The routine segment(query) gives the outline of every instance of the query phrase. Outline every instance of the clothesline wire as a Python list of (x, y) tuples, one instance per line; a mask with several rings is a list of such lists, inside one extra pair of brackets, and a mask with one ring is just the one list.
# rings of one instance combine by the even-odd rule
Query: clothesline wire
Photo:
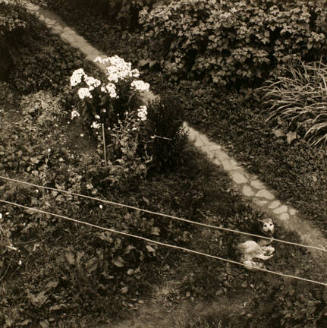
[[(104, 227), (84, 221), (72, 218), (66, 216), (45, 211), (35, 208), (4, 200), (0, 199), (0, 202), (10, 205), (22, 208), (26, 210), (38, 212), (47, 215), (49, 215), (69, 221), (82, 225), (84, 225), (101, 230), (111, 232), (111, 233), (123, 235), (123, 236), (141, 240), (153, 244), (179, 250), (190, 253), (225, 262), (245, 267), (243, 263), (229, 259), (224, 258), (206, 253), (179, 246), (161, 242), (137, 235), (124, 232), (109, 228)], [(290, 278), (311, 283), (316, 284), (327, 287), (327, 283), (322, 282), (297, 276), (274, 271), (262, 268), (256, 268), (256, 270), (280, 276), (286, 278)]]
[(307, 245), (303, 244), (269, 237), (251, 233), (213, 225), (182, 218), (175, 216), (149, 210), (140, 208), (134, 206), (112, 201), (102, 199), (95, 197), (73, 192), (68, 191), (61, 189), (51, 187), (43, 186), (28, 182), (16, 179), (0, 176), (0, 180), (1, 179), (16, 183), (28, 185), (36, 188), (54, 191), (67, 194), (73, 196), (79, 197), (96, 201), (106, 204), (130, 209), (162, 217), (168, 218), (173, 220), (187, 223), (192, 224), (211, 229), (219, 230), (248, 236), (258, 238), (264, 239), (286, 244), (305, 248), (319, 250), (317, 251), (327, 252), (325, 248), (320, 247), (311, 245)]

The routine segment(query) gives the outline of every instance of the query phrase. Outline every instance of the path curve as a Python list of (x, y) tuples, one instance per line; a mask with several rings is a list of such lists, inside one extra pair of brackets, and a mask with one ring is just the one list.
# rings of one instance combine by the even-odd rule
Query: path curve
[[(236, 162), (236, 160), (229, 156), (222, 146), (209, 140), (206, 135), (201, 133), (184, 122), (184, 128), (188, 130), (188, 136), (189, 140), (197, 148), (207, 156), (210, 161), (222, 168), (226, 171), (232, 180), (235, 188), (250, 202), (254, 208), (258, 209), (274, 219), (278, 225), (282, 226), (287, 230), (298, 234), (303, 244), (310, 245), (327, 249), (327, 241), (323, 236), (320, 231), (309, 222), (302, 219), (297, 211), (291, 206), (282, 202), (276, 198), (274, 191), (270, 189), (254, 175), (249, 173)], [(105, 54), (92, 46), (82, 37), (64, 23), (60, 17), (50, 11), (30, 3), (25, 3), (26, 8), (35, 15), (48, 26), (51, 31), (60, 36), (62, 40), (81, 51), (85, 56), (87, 60), (93, 61), (98, 56), (105, 56)], [(310, 250), (317, 263), (323, 264), (327, 263), (326, 254), (325, 252), (314, 250)], [(99, 68), (104, 71), (105, 66), (100, 63), (95, 63)]]

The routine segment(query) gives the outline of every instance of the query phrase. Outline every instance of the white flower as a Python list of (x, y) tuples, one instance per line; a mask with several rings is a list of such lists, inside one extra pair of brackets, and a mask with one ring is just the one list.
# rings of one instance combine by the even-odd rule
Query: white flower
[(92, 96), (89, 89), (87, 88), (80, 88), (78, 91), (78, 95), (80, 99), (84, 99), (86, 97), (92, 98)]
[(131, 72), (131, 77), (139, 78), (140, 74), (140, 73), (137, 69), (133, 69)]
[(106, 66), (107, 73), (107, 77), (110, 82), (114, 82), (116, 83), (121, 79), (125, 79), (131, 75), (131, 71), (127, 68), (126, 67), (108, 66), (107, 68)]
[(99, 80), (92, 77), (86, 76), (85, 79), (85, 81), (88, 86), (90, 90), (92, 90), (96, 87), (97, 87), (102, 83)]
[(147, 107), (145, 106), (140, 106), (140, 108), (138, 110), (138, 114), (137, 114), (139, 118), (139, 119), (143, 121), (147, 119)]
[(115, 56), (109, 57), (99, 57), (101, 56), (96, 57), (94, 61), (105, 65), (108, 64), (108, 66), (106, 66), (108, 80), (111, 82), (117, 83), (120, 79), (125, 79), (130, 77), (139, 78), (140, 74), (138, 70), (134, 68), (132, 71), (132, 66), (130, 62), (127, 62), (122, 58), (116, 55)]
[(91, 126), (91, 128), (98, 129), (101, 127), (101, 124), (96, 122), (93, 122)]
[(100, 118), (100, 116), (96, 114), (95, 117), (95, 118), (99, 120)]
[(104, 88), (102, 85), (101, 90), (103, 92), (108, 93), (111, 98), (118, 98), (119, 96), (117, 95), (116, 88), (115, 84), (111, 83), (108, 83)]
[(131, 87), (138, 91), (149, 91), (150, 87), (149, 83), (147, 83), (141, 80), (135, 80), (131, 83)]
[(109, 61), (109, 57), (103, 57), (103, 58), (99, 56), (97, 56), (94, 60), (94, 62), (98, 62), (102, 64), (104, 64), (108, 62)]
[(71, 113), (71, 120), (72, 120), (76, 117), (80, 117), (80, 115), (78, 111), (77, 110), (73, 110)]
[(82, 68), (79, 69), (75, 70), (70, 78), (70, 83), (72, 87), (78, 85), (80, 83), (81, 83), (83, 77), (87, 76)]
[(3, 217), (1, 212), (0, 215), (0, 219), (4, 218)]

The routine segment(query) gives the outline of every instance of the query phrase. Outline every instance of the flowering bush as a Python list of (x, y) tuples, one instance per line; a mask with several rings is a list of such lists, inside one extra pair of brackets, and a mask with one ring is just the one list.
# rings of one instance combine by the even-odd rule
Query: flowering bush
[[(94, 60), (105, 68), (106, 76), (106, 81), (102, 81), (86, 74), (82, 68), (75, 70), (70, 79), (71, 87), (76, 88), (76, 106), (71, 113), (71, 120), (79, 119), (98, 142), (98, 151), (104, 153), (105, 164), (109, 164), (109, 171), (108, 180), (113, 183), (132, 177), (144, 177), (149, 167), (155, 165), (163, 167), (162, 163), (169, 163), (169, 159), (165, 156), (171, 155), (177, 158), (179, 154), (173, 151), (164, 151), (164, 157), (157, 155), (164, 142), (167, 149), (176, 148), (176, 140), (181, 137), (182, 115), (180, 107), (175, 107), (169, 112), (159, 99), (152, 94), (149, 84), (139, 79), (140, 75), (139, 71), (132, 68), (130, 63), (117, 56), (111, 57), (98, 57)], [(169, 129), (170, 125), (174, 129)]]

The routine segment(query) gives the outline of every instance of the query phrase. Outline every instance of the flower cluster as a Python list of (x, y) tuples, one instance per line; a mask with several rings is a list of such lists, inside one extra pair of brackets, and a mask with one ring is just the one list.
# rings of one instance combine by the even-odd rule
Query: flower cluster
[(92, 95), (89, 88), (80, 88), (78, 91), (78, 95), (80, 99), (83, 99), (87, 97), (88, 98), (92, 98)]
[(92, 122), (91, 128), (95, 129), (99, 129), (101, 126), (101, 124), (97, 122), (93, 121), (95, 122)]
[(76, 110), (74, 109), (71, 113), (71, 120), (72, 120), (76, 117), (80, 117), (80, 113)]
[[(88, 76), (82, 68), (75, 70), (72, 74), (70, 81), (71, 87), (77, 87), (77, 91), (78, 97), (82, 100), (89, 100), (86, 104), (82, 101), (81, 106), (86, 105), (90, 115), (87, 119), (90, 119), (89, 126), (94, 129), (95, 134), (99, 135), (99, 130), (102, 124), (107, 125), (110, 115), (104, 115), (109, 110), (116, 111), (115, 104), (112, 100), (119, 98), (119, 93), (126, 85), (131, 93), (147, 93), (150, 89), (150, 84), (139, 79), (141, 73), (136, 69), (132, 69), (131, 63), (126, 61), (118, 56), (110, 57), (98, 57), (93, 61), (100, 63), (105, 69), (107, 80), (101, 81), (91, 76)], [(142, 126), (142, 122), (147, 120), (148, 112), (146, 102), (143, 102), (143, 105), (136, 109), (136, 113), (132, 115), (135, 125), (132, 130), (137, 130)], [(82, 115), (76, 108), (71, 111), (71, 120)], [(127, 115), (129, 108), (127, 103), (126, 108), (120, 102), (118, 106), (123, 106), (123, 109)], [(110, 131), (110, 126), (106, 126), (106, 130)], [(84, 109), (81, 113), (85, 113)], [(122, 102), (126, 101), (123, 98)], [(106, 96), (102, 97), (104, 93)], [(89, 109), (91, 105), (92, 110)]]
[(89, 90), (95, 90), (93, 89), (101, 85), (101, 82), (99, 80), (89, 76), (85, 76), (85, 81), (89, 88)]
[(108, 93), (111, 98), (119, 98), (118, 94), (117, 96), (116, 85), (113, 83), (110, 82), (106, 85), (101, 87), (101, 91), (105, 93)]
[(138, 110), (138, 113), (137, 114), (140, 120), (145, 121), (147, 118), (147, 107), (145, 106), (140, 106)]
[(116, 55), (115, 56), (109, 57), (96, 57), (94, 61), (102, 64), (105, 65), (110, 64), (106, 67), (108, 81), (116, 83), (120, 80), (123, 80), (129, 78), (137, 78), (141, 75), (137, 69), (132, 70), (131, 63), (127, 62), (123, 59)]
[(131, 87), (136, 90), (141, 92), (144, 91), (149, 91), (150, 87), (149, 83), (147, 83), (141, 80), (135, 80), (131, 83)]
[(83, 69), (81, 68), (76, 70), (75, 70), (72, 75), (70, 79), (70, 83), (72, 87), (73, 87), (81, 83), (83, 79), (86, 75)]

